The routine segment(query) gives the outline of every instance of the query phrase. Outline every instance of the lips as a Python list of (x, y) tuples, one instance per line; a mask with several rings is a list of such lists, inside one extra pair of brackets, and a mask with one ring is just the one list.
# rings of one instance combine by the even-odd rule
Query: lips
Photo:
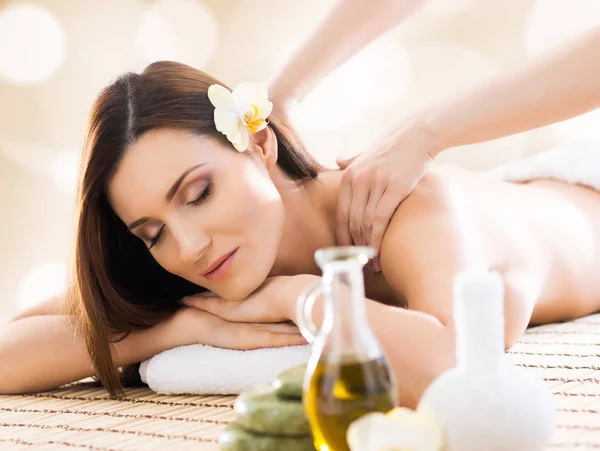
[(232, 251), (228, 253), (223, 255), (214, 261), (204, 272), (200, 273), (201, 276), (205, 276), (209, 275), (214, 271), (229, 257), (237, 250), (237, 248)]

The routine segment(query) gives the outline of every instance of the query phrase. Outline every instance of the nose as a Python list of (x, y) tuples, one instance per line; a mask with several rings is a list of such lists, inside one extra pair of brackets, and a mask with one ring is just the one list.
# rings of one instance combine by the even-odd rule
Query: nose
[(211, 239), (209, 235), (200, 230), (196, 227), (183, 227), (180, 225), (175, 233), (179, 248), (181, 262), (188, 264), (195, 263), (199, 260), (203, 253), (211, 243)]

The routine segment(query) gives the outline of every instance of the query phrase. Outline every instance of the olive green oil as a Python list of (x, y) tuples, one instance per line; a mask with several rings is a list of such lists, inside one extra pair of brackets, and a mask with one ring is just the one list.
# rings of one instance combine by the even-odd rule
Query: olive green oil
[(372, 412), (386, 412), (394, 408), (396, 399), (394, 382), (385, 360), (381, 358), (365, 361), (359, 361), (355, 358), (346, 358), (333, 363), (329, 362), (325, 359), (319, 361), (305, 389), (305, 410), (311, 426), (315, 448), (319, 451), (349, 451), (346, 439), (347, 430), (351, 423), (362, 415)]

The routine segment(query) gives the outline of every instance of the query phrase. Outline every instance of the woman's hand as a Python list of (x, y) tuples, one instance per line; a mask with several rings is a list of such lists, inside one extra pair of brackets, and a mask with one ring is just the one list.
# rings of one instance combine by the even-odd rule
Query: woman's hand
[(380, 270), (378, 257), (383, 237), (396, 208), (409, 194), (424, 174), (441, 148), (437, 138), (423, 128), (412, 125), (401, 128), (387, 137), (372, 149), (347, 160), (338, 159), (337, 163), (344, 172), (342, 179), (338, 201), (337, 220), (337, 233), (338, 245), (373, 246), (377, 251), (377, 256), (373, 262), (374, 270)]
[(228, 301), (216, 296), (200, 294), (186, 297), (182, 301), (185, 305), (199, 309), (212, 314), (227, 321), (247, 323), (279, 323), (295, 319), (295, 305), (299, 296), (309, 283), (320, 278), (314, 275), (302, 274), (295, 276), (279, 276), (267, 278), (264, 283), (245, 300), (237, 302)]
[(273, 323), (231, 322), (210, 313), (194, 307), (185, 307), (178, 311), (171, 319), (168, 325), (169, 341), (171, 345), (165, 348), (171, 348), (184, 345), (203, 344), (221, 348), (241, 350), (307, 344), (295, 325), (287, 323)]

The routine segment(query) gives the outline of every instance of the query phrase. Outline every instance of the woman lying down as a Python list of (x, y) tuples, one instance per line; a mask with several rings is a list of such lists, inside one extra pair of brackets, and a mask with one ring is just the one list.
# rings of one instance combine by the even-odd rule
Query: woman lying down
[[(234, 98), (215, 78), (179, 63), (161, 62), (150, 65), (142, 74), (127, 73), (101, 92), (92, 110), (80, 174), (73, 278), (68, 295), (21, 314), (0, 331), (0, 393), (7, 394), (46, 390), (95, 374), (112, 395), (120, 395), (122, 373), (117, 370), (171, 348), (196, 343), (241, 350), (306, 343), (294, 323), (297, 296), (321, 273), (313, 258), (317, 249), (336, 245), (336, 206), (342, 172), (321, 167), (302, 146), (296, 135), (273, 115), (265, 122), (272, 109), (264, 89), (245, 83), (233, 92), (238, 105), (245, 106), (243, 121), (228, 112), (235, 109)], [(414, 406), (431, 381), (455, 363), (452, 287), (456, 274), (475, 266), (498, 270), (505, 282), (505, 346), (510, 348), (529, 325), (574, 319), (600, 309), (600, 194), (592, 189), (544, 179), (525, 184), (506, 184), (453, 166), (432, 169), (397, 210), (384, 236), (380, 253), (381, 272), (364, 269), (368, 318), (397, 375), (399, 397), (403, 405)], [(321, 322), (322, 308), (315, 309), (315, 322)], [(203, 290), (218, 296), (202, 297)], [(70, 310), (59, 308), (64, 299)]]

